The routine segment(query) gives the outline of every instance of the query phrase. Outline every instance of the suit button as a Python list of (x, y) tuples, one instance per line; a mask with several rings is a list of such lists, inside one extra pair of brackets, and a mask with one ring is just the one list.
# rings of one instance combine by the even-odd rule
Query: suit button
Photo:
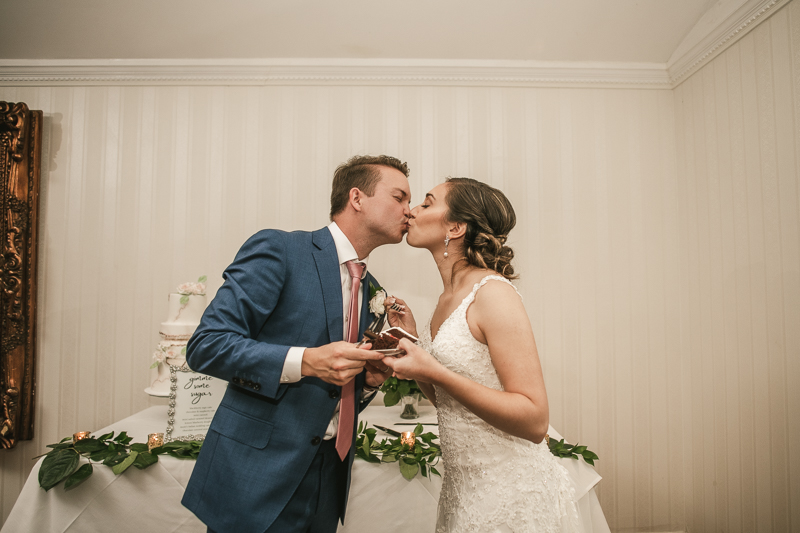
[(260, 384), (256, 383), (253, 386), (254, 390), (259, 391), (261, 387), (260, 388)]
[(329, 397), (333, 399), (338, 399), (340, 396), (340, 394), (338, 390), (331, 390), (329, 393)]
[(316, 445), (320, 444), (321, 440), (321, 438), (317, 436), (316, 436), (312, 438), (311, 443), (311, 444), (316, 446)]

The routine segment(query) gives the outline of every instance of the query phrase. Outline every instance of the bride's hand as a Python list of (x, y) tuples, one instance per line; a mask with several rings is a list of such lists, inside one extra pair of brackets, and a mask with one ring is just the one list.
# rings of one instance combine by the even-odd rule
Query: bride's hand
[(398, 347), (406, 352), (406, 355), (398, 357), (386, 357), (382, 360), (385, 365), (393, 370), (395, 376), (400, 379), (411, 379), (418, 380), (430, 383), (434, 382), (434, 374), (443, 367), (435, 358), (426, 351), (409, 340), (404, 338), (400, 340)]
[(394, 296), (390, 296), (384, 300), (384, 305), (387, 315), (387, 321), (391, 327), (399, 327), (418, 338), (416, 323), (413, 314), (405, 301)]

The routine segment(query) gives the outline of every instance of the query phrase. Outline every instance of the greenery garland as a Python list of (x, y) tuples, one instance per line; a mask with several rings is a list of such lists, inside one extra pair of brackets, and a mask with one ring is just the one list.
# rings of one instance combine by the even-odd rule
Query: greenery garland
[(438, 436), (431, 432), (423, 433), (423, 426), (418, 423), (414, 429), (415, 441), (413, 446), (402, 442), (400, 432), (379, 426), (374, 426), (395, 438), (385, 438), (379, 442), (376, 439), (377, 430), (373, 428), (368, 428), (366, 422), (360, 422), (356, 442), (356, 456), (370, 463), (386, 463), (397, 462), (401, 473), (405, 479), (411, 480), (419, 473), (428, 478), (430, 473), (442, 477), (435, 467), (441, 455), (441, 447), (432, 441), (438, 440)]
[[(39, 485), (47, 491), (64, 481), (64, 490), (69, 490), (81, 484), (93, 474), (93, 465), (100, 464), (110, 467), (115, 475), (121, 474), (131, 466), (142, 470), (158, 462), (158, 455), (166, 454), (181, 459), (196, 459), (202, 446), (201, 441), (173, 441), (148, 451), (148, 444), (138, 443), (131, 444), (131, 439), (124, 430), (116, 438), (113, 431), (96, 438), (86, 438), (73, 443), (71, 437), (64, 438), (59, 443), (46, 445), (53, 450), (45, 454), (38, 475)], [(88, 463), (81, 464), (81, 457), (88, 459)]]
[[(132, 438), (124, 431), (115, 437), (113, 431), (96, 438), (86, 438), (73, 443), (71, 437), (64, 438), (59, 443), (46, 445), (53, 450), (46, 453), (38, 474), (38, 480), (41, 487), (48, 491), (63, 481), (65, 490), (69, 490), (81, 484), (92, 475), (94, 465), (101, 464), (110, 467), (115, 475), (120, 475), (130, 467), (145, 469), (158, 462), (158, 455), (166, 454), (179, 459), (196, 459), (202, 447), (202, 441), (173, 441), (148, 451), (147, 443), (131, 443)], [(376, 440), (377, 430), (369, 427), (362, 420), (359, 425), (356, 442), (356, 457), (371, 463), (397, 463), (404, 478), (411, 480), (419, 473), (428, 479), (432, 475), (442, 476), (435, 467), (441, 456), (441, 446), (434, 442), (439, 436), (431, 432), (423, 433), (423, 427), (420, 423), (414, 428), (415, 440), (414, 446), (402, 443), (399, 432), (379, 426), (374, 426), (393, 437)], [(591, 466), (599, 457), (585, 446), (565, 444), (564, 439), (558, 440), (548, 437), (548, 447), (555, 457), (568, 457), (577, 460), (580, 455)], [(81, 466), (81, 457), (89, 460)]]

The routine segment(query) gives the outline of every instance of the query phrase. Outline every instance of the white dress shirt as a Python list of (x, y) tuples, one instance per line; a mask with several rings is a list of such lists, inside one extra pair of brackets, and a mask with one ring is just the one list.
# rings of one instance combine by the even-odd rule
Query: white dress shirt
[[(362, 277), (362, 281), (367, 273), (368, 256), (360, 261), (352, 244), (336, 223), (332, 222), (328, 227), (333, 237), (339, 261), (343, 304), (343, 338), (346, 339), (349, 329), (349, 311), (352, 280), (346, 265), (347, 261), (359, 261), (365, 265)], [(286, 356), (281, 377), (281, 383), (293, 383), (301, 380), (302, 359), (306, 347), (291, 347)], [(337, 433), (339, 410), (338, 404), (326, 432), (324, 439), (333, 438)], [(363, 302), (363, 292), (361, 289), (358, 294), (359, 302), (358, 309), (360, 309)]]

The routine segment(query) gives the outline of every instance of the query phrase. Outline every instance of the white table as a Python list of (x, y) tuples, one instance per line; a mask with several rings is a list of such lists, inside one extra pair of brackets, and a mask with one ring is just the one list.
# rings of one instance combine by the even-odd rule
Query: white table
[[(112, 531), (138, 533), (145, 531), (192, 533), (205, 533), (207, 527), (179, 503), (196, 462), (162, 455), (157, 463), (145, 470), (130, 468), (120, 476), (115, 476), (107, 466), (96, 466), (93, 475), (80, 486), (68, 492), (63, 490), (63, 483), (47, 492), (38, 486), (38, 475), (41, 459), (33, 469), (16, 503), (2, 529), (2, 533), (30, 532), (77, 533)], [(346, 526), (340, 526), (339, 533), (373, 533), (378, 528), (385, 533), (415, 531), (432, 531), (436, 516), (436, 508), (441, 485), (441, 478), (427, 479), (418, 474), (411, 482), (402, 477), (396, 464), (371, 464), (357, 459), (354, 464)], [(579, 511), (587, 533), (605, 533), (609, 530), (593, 488), (600, 478), (590, 466), (581, 461), (565, 459), (563, 463), (572, 477), (579, 500)], [(95, 432), (99, 435), (111, 431), (126, 431), (137, 442), (146, 442), (147, 433), (164, 432), (166, 425), (166, 406), (154, 406)], [(361, 420), (403, 431), (411, 430), (414, 426), (398, 426), (400, 407), (388, 408), (377, 405), (368, 407), (360, 416)], [(421, 407), (421, 422), (435, 422), (435, 415), (433, 407)], [(435, 425), (424, 428), (438, 433)], [(551, 429), (550, 435), (556, 438), (557, 434)]]

